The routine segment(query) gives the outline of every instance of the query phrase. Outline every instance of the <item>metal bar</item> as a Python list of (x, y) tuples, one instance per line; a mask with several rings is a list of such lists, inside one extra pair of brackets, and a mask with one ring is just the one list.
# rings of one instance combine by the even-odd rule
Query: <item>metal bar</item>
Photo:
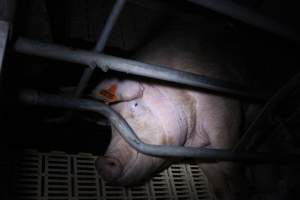
[(191, 2), (195, 3), (212, 10), (218, 12), (236, 19), (248, 24), (255, 26), (259, 28), (289, 39), (295, 41), (300, 42), (299, 34), (297, 33), (289, 27), (263, 15), (259, 13), (244, 6), (237, 4), (230, 0), (188, 0)]
[(0, 75), (2, 70), (2, 65), (5, 52), (7, 40), (8, 40), (9, 30), (9, 23), (5, 21), (0, 21)]
[(79, 98), (82, 94), (84, 90), (88, 84), (89, 81), (92, 75), (94, 70), (97, 67), (95, 66), (90, 66), (86, 68), (83, 73), (79, 82), (78, 88), (77, 86), (74, 96), (74, 97)]
[(274, 110), (283, 100), (300, 85), (300, 73), (298, 73), (281, 88), (275, 94), (265, 105), (259, 113), (255, 119), (249, 126), (245, 133), (244, 133), (242, 137), (233, 150), (236, 152), (241, 151), (245, 149), (246, 145), (250, 141), (252, 141), (252, 146), (257, 142), (251, 140), (254, 136), (256, 141), (259, 141), (266, 134), (262, 134), (256, 137), (258, 129), (263, 126), (266, 122), (268, 118), (268, 117)]
[[(81, 96), (84, 91), (84, 90), (88, 84), (89, 81), (91, 76), (92, 76), (93, 72), (96, 67), (97, 66), (88, 66), (84, 71), (81, 77), (78, 85), (73, 96), (73, 97), (77, 98), (81, 97)], [(68, 111), (61, 116), (57, 118), (51, 119), (50, 119), (45, 120), (49, 123), (63, 123), (68, 121), (72, 118), (73, 114), (73, 111)]]
[(201, 148), (187, 147), (167, 145), (153, 145), (142, 142), (124, 119), (116, 112), (107, 105), (96, 101), (87, 100), (62, 97), (55, 95), (49, 95), (31, 91), (25, 91), (20, 94), (20, 100), (25, 103), (33, 105), (45, 106), (60, 107), (79, 110), (82, 111), (89, 111), (98, 113), (108, 118), (113, 126), (114, 126), (127, 143), (133, 148), (139, 152), (152, 156), (167, 157), (176, 157), (197, 158), (203, 161), (208, 161), (212, 162), (225, 161), (252, 162), (259, 163), (300, 163), (300, 155), (298, 154), (267, 153), (236, 152), (229, 150)]
[[(101, 53), (103, 50), (106, 44), (110, 34), (125, 4), (126, 0), (116, 0), (116, 1), (112, 10), (112, 11), (109, 16), (101, 33), (98, 41), (95, 47), (94, 52)], [(77, 87), (75, 93), (75, 97), (80, 97), (83, 92), (85, 89), (90, 79), (93, 74), (95, 67), (93, 66), (89, 66), (89, 67), (85, 69)]]
[(14, 17), (15, 9), (15, 0), (0, 0), (0, 75), (1, 73), (1, 72), (3, 61), (4, 56), (6, 48), (7, 42), (10, 36), (10, 31), (12, 28), (12, 22)]
[[(94, 51), (98, 53), (102, 52), (106, 44), (113, 27), (115, 24), (119, 15), (121, 12), (123, 7), (124, 7), (126, 0), (117, 0), (112, 10), (101, 33), (98, 41), (94, 50)], [(88, 83), (92, 76), (96, 67), (94, 64), (89, 66), (85, 69), (75, 90), (74, 97), (78, 98), (81, 96), (88, 84)], [(54, 121), (58, 122), (61, 121), (65, 121), (71, 118), (73, 112), (71, 111), (66, 113), (63, 117), (56, 120)]]
[(86, 65), (94, 64), (104, 71), (112, 70), (135, 75), (166, 81), (209, 90), (252, 100), (263, 100), (267, 99), (266, 94), (262, 93), (254, 92), (238, 84), (211, 78), (204, 76), (160, 66), (156, 65), (152, 65), (136, 61), (116, 57), (102, 54), (99, 54), (83, 50), (78, 50), (58, 45), (40, 42), (27, 39), (21, 38), (16, 41), (15, 48), (17, 52), (21, 53), (66, 61)]
[(97, 66), (87, 66), (89, 67), (85, 68), (83, 73), (75, 90), (74, 97), (80, 97), (84, 91), (88, 84), (88, 83), (92, 76), (96, 67)]
[(104, 28), (101, 33), (98, 41), (95, 47), (94, 51), (98, 53), (101, 53), (103, 50), (106, 44), (110, 34), (124, 6), (126, 2), (126, 0), (116, 0), (116, 1), (112, 10), (107, 20)]

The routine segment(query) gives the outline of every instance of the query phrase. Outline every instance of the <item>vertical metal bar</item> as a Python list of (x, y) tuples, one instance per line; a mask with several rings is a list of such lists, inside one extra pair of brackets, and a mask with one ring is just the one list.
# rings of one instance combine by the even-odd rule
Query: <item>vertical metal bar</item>
[(0, 73), (1, 75), (2, 68), (2, 64), (5, 52), (7, 40), (8, 39), (9, 27), (9, 23), (5, 21), (0, 21)]
[(11, 29), (15, 11), (15, 0), (0, 0), (0, 74), (1, 72), (1, 71), (3, 59), (5, 52), (7, 40), (9, 39), (9, 33)]
[[(89, 65), (84, 71), (82, 75), (79, 83), (74, 94), (73, 93), (73, 97), (78, 98), (81, 96), (88, 83), (93, 72), (96, 67), (96, 65)], [(51, 123), (62, 123), (67, 121), (71, 119), (73, 114), (73, 111), (67, 111), (64, 115), (54, 119), (47, 119), (46, 122)]]
[[(101, 53), (106, 45), (107, 41), (114, 26), (125, 4), (126, 0), (116, 0), (116, 3), (115, 3), (111, 13), (110, 14), (100, 35), (100, 36), (94, 49), (94, 52)], [(88, 84), (88, 83), (92, 76), (96, 67), (96, 65), (91, 65), (85, 69), (82, 75), (74, 93), (74, 97), (78, 98), (81, 96)], [(69, 119), (72, 116), (72, 112), (68, 112), (63, 118)]]
[(95, 52), (100, 53), (102, 52), (106, 44), (110, 34), (121, 12), (122, 11), (125, 4), (126, 0), (116, 0), (116, 2), (114, 6), (110, 15), (107, 20), (104, 28), (101, 33), (97, 43), (94, 49)]
[[(15, 0), (0, 0), (0, 121), (2, 122), (5, 117), (2, 115), (3, 111), (2, 111), (6, 105), (5, 100), (3, 102), (3, 99), (5, 99), (5, 95), (3, 91), (2, 74), (2, 67), (5, 54), (8, 41), (9, 41), (11, 35), (9, 34), (12, 32), (13, 22), (15, 11)], [(4, 199), (6, 195), (4, 192)]]
[[(94, 49), (95, 52), (100, 53), (102, 52), (106, 44), (110, 34), (125, 4), (126, 0), (116, 0), (116, 2), (112, 10), (101, 33), (96, 45)], [(89, 81), (94, 71), (95, 67), (91, 66), (84, 70), (83, 74), (77, 87), (75, 93), (74, 97), (79, 97), (81, 96)]]
[(87, 85), (89, 80), (90, 80), (91, 75), (92, 75), (94, 70), (96, 67), (96, 65), (91, 65), (87, 67), (84, 71), (81, 77), (80, 82), (80, 83), (77, 88), (75, 92), (74, 97), (78, 98), (79, 97), (80, 97)]

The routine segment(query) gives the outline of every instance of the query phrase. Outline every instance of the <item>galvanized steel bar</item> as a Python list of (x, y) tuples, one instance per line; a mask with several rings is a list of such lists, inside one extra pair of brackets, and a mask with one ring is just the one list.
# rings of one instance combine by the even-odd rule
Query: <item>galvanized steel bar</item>
[(12, 28), (13, 21), (15, 12), (15, 0), (0, 0), (0, 74), (1, 72), (2, 64), (5, 53), (7, 42), (9, 39), (10, 35), (10, 31)]
[(116, 1), (112, 10), (101, 33), (94, 50), (95, 52), (100, 53), (102, 52), (106, 44), (110, 34), (124, 6), (126, 2), (126, 0), (116, 0)]
[(0, 19), (0, 73), (1, 75), (2, 67), (3, 59), (5, 54), (7, 39), (8, 41), (9, 29), (9, 23), (6, 21), (1, 21)]
[(289, 39), (295, 41), (299, 42), (300, 40), (299, 33), (296, 32), (289, 27), (272, 19), (246, 7), (238, 4), (230, 0), (188, 0), (190, 1), (212, 10), (228, 16), (259, 28)]
[(160, 66), (156, 65), (152, 65), (136, 61), (92, 52), (70, 48), (63, 46), (41, 42), (28, 39), (21, 38), (16, 41), (15, 48), (16, 52), (49, 58), (86, 65), (88, 66), (95, 65), (105, 71), (112, 70), (129, 74), (137, 75), (170, 82), (176, 83), (209, 90), (221, 93), (254, 100), (264, 100), (267, 98), (264, 93), (253, 92), (238, 84), (211, 78), (204, 76)]
[[(102, 52), (106, 44), (110, 34), (125, 4), (126, 0), (117, 0), (109, 16), (101, 33), (98, 41), (94, 50), (95, 52), (100, 53)], [(75, 93), (75, 97), (80, 97), (84, 91), (90, 79), (94, 72), (95, 67), (92, 65), (85, 69), (77, 87)]]
[(99, 102), (89, 100), (69, 98), (53, 95), (42, 94), (34, 91), (25, 91), (20, 94), (20, 100), (25, 103), (33, 105), (46, 106), (59, 107), (78, 110), (95, 112), (108, 118), (113, 126), (131, 147), (144, 154), (152, 156), (165, 157), (174, 157), (197, 158), (204, 162), (205, 161), (213, 162), (224, 161), (246, 162), (265, 163), (300, 163), (300, 155), (296, 154), (268, 153), (235, 152), (228, 150), (218, 149), (200, 148), (166, 145), (155, 145), (147, 144), (141, 141), (130, 126), (128, 124), (121, 116), (107, 105)]

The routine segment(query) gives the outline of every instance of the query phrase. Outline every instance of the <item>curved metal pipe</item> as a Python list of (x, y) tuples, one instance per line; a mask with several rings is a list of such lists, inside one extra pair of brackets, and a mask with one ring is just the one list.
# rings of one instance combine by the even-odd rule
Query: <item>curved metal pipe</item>
[(147, 77), (170, 82), (183, 84), (189, 86), (210, 90), (216, 92), (253, 100), (263, 100), (267, 99), (266, 94), (252, 91), (238, 84), (211, 78), (204, 76), (160, 66), (148, 64), (131, 60), (87, 51), (83, 50), (78, 50), (58, 45), (41, 42), (28, 39), (20, 38), (15, 44), (15, 50), (20, 53), (21, 53), (49, 58), (80, 64), (91, 66), (95, 65), (105, 71), (112, 70), (135, 75)]
[(124, 119), (119, 114), (103, 103), (89, 100), (69, 98), (52, 95), (42, 94), (30, 91), (20, 93), (20, 100), (28, 104), (44, 106), (60, 107), (85, 111), (95, 112), (108, 118), (113, 126), (117, 129), (120, 134), (129, 145), (139, 152), (152, 156), (167, 157), (176, 157), (197, 158), (203, 161), (237, 161), (244, 162), (267, 163), (273, 162), (278, 163), (286, 162), (289, 163), (293, 162), (300, 163), (300, 155), (296, 154), (263, 153), (239, 152), (233, 152), (229, 150), (187, 147), (166, 145), (153, 145), (142, 142)]

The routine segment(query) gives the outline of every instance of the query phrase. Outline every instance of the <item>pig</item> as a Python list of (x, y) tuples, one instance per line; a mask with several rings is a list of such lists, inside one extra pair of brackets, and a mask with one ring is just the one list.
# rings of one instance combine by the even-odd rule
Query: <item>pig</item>
[[(226, 96), (222, 96), (203, 90), (180, 86), (163, 82), (140, 78), (116, 77), (111, 77), (101, 81), (92, 92), (92, 97), (110, 104), (111, 108), (122, 115), (143, 142), (156, 145), (170, 145), (201, 148), (231, 149), (236, 142), (240, 131), (241, 119), (241, 103), (236, 99)], [(171, 23), (164, 31), (136, 53), (133, 58), (146, 63), (168, 67), (224, 80), (239, 80), (231, 68), (233, 64), (232, 51), (224, 50), (224, 33), (227, 26), (214, 23), (219, 28), (215, 28), (211, 24), (202, 22), (201, 26), (182, 20), (182, 22)], [(126, 186), (132, 186), (150, 178), (155, 173), (169, 166), (174, 160), (170, 158), (164, 158), (145, 155), (136, 151), (125, 142), (114, 127), (112, 127), (112, 138), (105, 154), (96, 160), (96, 168), (104, 180), (111, 184)], [(208, 179), (212, 199), (239, 199), (239, 165), (227, 162), (220, 162), (216, 163), (202, 163), (201, 166)]]

